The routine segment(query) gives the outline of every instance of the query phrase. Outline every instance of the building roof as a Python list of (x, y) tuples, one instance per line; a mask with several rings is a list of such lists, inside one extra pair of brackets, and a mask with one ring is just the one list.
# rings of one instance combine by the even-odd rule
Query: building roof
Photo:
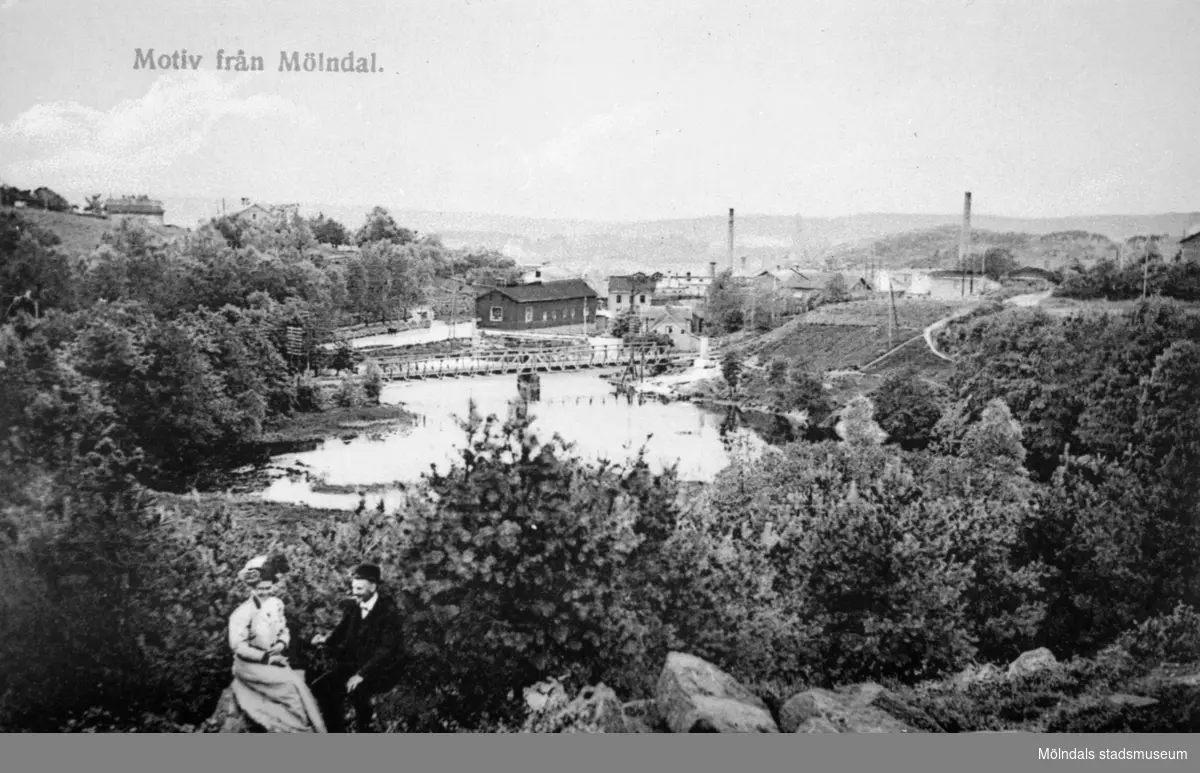
[(1008, 272), (1007, 276), (1012, 277), (1036, 277), (1056, 282), (1060, 279), (1055, 272), (1043, 268), (1031, 266), (1024, 266)]
[(1181, 244), (1191, 242), (1200, 239), (1200, 230), (1197, 231), (1181, 239), (1179, 243)]
[(257, 210), (261, 211), (265, 214), (274, 216), (274, 212), (266, 207), (256, 203), (249, 206), (230, 215), (231, 218), (238, 218), (253, 210)]
[(657, 282), (655, 277), (639, 273), (631, 275), (610, 276), (608, 282), (608, 292), (628, 292), (633, 293), (641, 291), (654, 292)]
[(519, 303), (590, 298), (596, 298), (597, 294), (588, 283), (581, 279), (570, 279), (561, 281), (537, 282), (527, 284), (501, 287), (501, 286), (481, 288), (478, 295), (483, 295), (493, 291), (498, 292)]
[(111, 214), (146, 214), (163, 215), (165, 211), (161, 202), (144, 196), (137, 197), (109, 198), (104, 205), (104, 210)]
[(667, 306), (665, 307), (651, 307), (654, 308), (662, 308), (663, 312), (657, 315), (650, 329), (653, 330), (664, 324), (672, 324), (686, 327), (689, 323), (693, 312), (691, 308), (686, 306)]

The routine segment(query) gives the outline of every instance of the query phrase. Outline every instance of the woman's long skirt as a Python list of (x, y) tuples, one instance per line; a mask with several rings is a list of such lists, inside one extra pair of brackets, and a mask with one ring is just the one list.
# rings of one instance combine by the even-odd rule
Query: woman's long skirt
[(233, 692), (240, 707), (249, 717), (270, 732), (310, 732), (323, 733), (327, 731), (316, 702), (301, 673), (286, 667), (251, 663), (235, 657), (233, 669)]

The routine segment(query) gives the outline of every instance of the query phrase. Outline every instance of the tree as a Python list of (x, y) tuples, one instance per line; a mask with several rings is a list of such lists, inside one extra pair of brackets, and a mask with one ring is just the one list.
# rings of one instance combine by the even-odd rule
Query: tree
[(313, 237), (320, 243), (336, 246), (350, 244), (350, 236), (345, 226), (335, 219), (326, 217), (323, 213), (319, 213), (309, 224)]
[(637, 330), (640, 326), (640, 322), (635, 311), (631, 308), (626, 310), (618, 315), (613, 319), (609, 335), (619, 338), (623, 338)]
[(856, 446), (881, 444), (887, 439), (887, 435), (874, 419), (875, 408), (871, 400), (863, 395), (858, 395), (842, 410), (840, 418), (835, 428), (838, 435), (848, 444)]
[(917, 450), (927, 447), (932, 438), (932, 431), (943, 413), (933, 389), (921, 380), (914, 370), (888, 376), (874, 395), (876, 420), (892, 441), (909, 450)]
[(718, 275), (710, 285), (706, 296), (706, 310), (715, 335), (726, 335), (742, 329), (744, 322), (743, 301), (741, 291), (733, 277), (731, 270), (727, 269)]
[(850, 300), (850, 291), (845, 276), (839, 272), (829, 279), (824, 288), (826, 298), (833, 303), (840, 303)]
[(1016, 268), (1017, 264), (1010, 250), (1003, 247), (990, 247), (984, 254), (983, 259), (985, 276), (997, 281)]
[(363, 225), (355, 235), (355, 240), (358, 245), (362, 246), (379, 241), (386, 241), (398, 245), (408, 244), (416, 241), (417, 236), (416, 232), (398, 225), (387, 209), (377, 205), (369, 212)]
[(86, 211), (96, 214), (103, 214), (104, 208), (101, 193), (86, 197)]
[(743, 364), (740, 356), (736, 353), (728, 350), (722, 358), (721, 365), (722, 375), (729, 387), (731, 397), (736, 394), (738, 384), (743, 368)]

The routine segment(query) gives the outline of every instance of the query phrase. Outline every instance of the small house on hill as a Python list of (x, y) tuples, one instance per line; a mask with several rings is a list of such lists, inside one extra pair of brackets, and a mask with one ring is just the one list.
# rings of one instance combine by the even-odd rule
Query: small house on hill
[(696, 351), (699, 347), (697, 335), (692, 332), (693, 320), (693, 310), (688, 306), (673, 306), (653, 307), (662, 311), (653, 315), (647, 321), (646, 332), (663, 335), (670, 338), (675, 348), (685, 351)]
[(954, 270), (937, 270), (928, 272), (927, 279), (919, 289), (910, 290), (909, 295), (926, 295), (930, 298), (946, 300), (961, 297), (979, 295), (999, 288), (999, 283), (973, 272)]
[(1200, 231), (1185, 237), (1179, 242), (1179, 246), (1181, 254), (1181, 260), (1196, 263), (1200, 263)]
[(622, 312), (652, 305), (657, 284), (662, 275), (649, 275), (639, 272), (631, 275), (617, 276), (610, 276), (608, 284), (608, 308), (614, 318)]
[(253, 204), (230, 215), (231, 219), (254, 223), (259, 225), (274, 224), (279, 220), (279, 214), (259, 204)]
[(582, 279), (523, 284), (514, 286), (481, 288), (475, 300), (477, 324), (481, 329), (526, 330), (572, 325), (594, 324), (599, 295)]
[(115, 220), (124, 220), (129, 219), (160, 224), (164, 222), (165, 209), (160, 201), (151, 199), (147, 196), (142, 195), (108, 199), (103, 206), (103, 210), (106, 215)]

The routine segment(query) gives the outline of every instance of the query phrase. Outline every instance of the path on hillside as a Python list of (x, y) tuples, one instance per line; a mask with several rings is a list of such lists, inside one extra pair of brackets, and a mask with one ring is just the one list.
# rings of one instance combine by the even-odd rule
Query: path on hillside
[[(930, 350), (937, 356), (946, 361), (953, 361), (953, 358), (940, 351), (935, 344), (933, 335), (954, 320), (972, 312), (979, 307), (973, 306), (965, 309), (961, 309), (946, 317), (933, 323), (924, 330), (923, 335)], [(1006, 305), (1027, 308), (1036, 306), (1051, 295), (1052, 291), (1048, 290), (1042, 292), (1025, 294), (1012, 297), (1002, 301)]]

